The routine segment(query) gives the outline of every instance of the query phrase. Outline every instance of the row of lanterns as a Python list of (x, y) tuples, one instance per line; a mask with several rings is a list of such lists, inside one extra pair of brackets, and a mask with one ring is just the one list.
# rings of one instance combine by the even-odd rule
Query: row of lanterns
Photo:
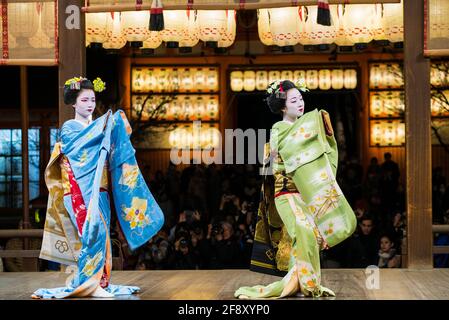
[[(172, 121), (191, 121), (198, 120), (207, 121), (218, 120), (219, 112), (219, 100), (218, 95), (177, 95), (174, 99), (166, 103), (160, 110), (164, 112), (157, 112), (155, 120)], [(147, 100), (143, 111), (141, 120), (146, 121), (149, 119), (150, 115), (161, 103), (166, 98), (162, 96), (154, 95)], [(146, 96), (140, 95), (132, 95), (132, 102), (133, 116), (135, 117), (142, 109)]]
[(200, 148), (204, 149), (209, 148), (218, 148), (220, 145), (221, 134), (217, 126), (202, 126), (197, 129), (189, 125), (179, 127), (170, 132), (168, 140), (171, 147), (176, 148), (182, 149), (187, 148), (193, 148), (195, 149)]
[(100, 44), (107, 49), (119, 49), (125, 46), (128, 41), (131, 45), (145, 49), (155, 49), (165, 42), (167, 47), (188, 50), (197, 44), (200, 40), (205, 42), (207, 46), (227, 48), (233, 44), (236, 32), (235, 10), (164, 10), (164, 31), (150, 31), (148, 27), (150, 16), (150, 11), (135, 11), (104, 13), (86, 13), (86, 45), (93, 44)]
[[(370, 65), (369, 87), (372, 89), (381, 89), (402, 88), (404, 85), (404, 77), (402, 68), (399, 63), (374, 63)], [(435, 62), (431, 64), (430, 73), (430, 81), (432, 85), (439, 87), (449, 87), (449, 62)]]
[(373, 146), (401, 146), (405, 144), (405, 123), (401, 120), (375, 120), (370, 122), (370, 128), (371, 132), (370, 137), (372, 147)]
[[(377, 91), (373, 92), (370, 92), (370, 118), (388, 118), (401, 117), (405, 110), (405, 96), (403, 91)], [(444, 99), (439, 98), (436, 96), (437, 92), (433, 92), (431, 99), (431, 117), (445, 117), (449, 116), (449, 106), (445, 104)], [(449, 90), (445, 90), (440, 93), (449, 99)]]
[(138, 93), (143, 92), (193, 92), (218, 92), (219, 84), (219, 71), (217, 67), (137, 67), (132, 67), (132, 92)]
[(230, 86), (232, 91), (237, 92), (246, 91), (250, 92), (255, 90), (262, 91), (266, 90), (269, 84), (278, 80), (289, 80), (296, 82), (301, 79), (305, 79), (306, 85), (310, 90), (327, 90), (332, 89), (336, 90), (347, 89), (355, 89), (357, 86), (357, 73), (355, 69), (312, 69), (308, 70), (273, 70), (269, 71), (263, 70), (246, 70), (244, 71), (238, 70), (230, 72)]
[(258, 9), (258, 31), (260, 40), (266, 45), (275, 45), (283, 47), (290, 47), (297, 44), (308, 45), (330, 44), (334, 43), (340, 46), (351, 46), (357, 43), (367, 43), (373, 40), (388, 40), (393, 43), (403, 41), (403, 8), (402, 3), (386, 4), (371, 4), (329, 5), (332, 21), (331, 27), (317, 24), (317, 6), (287, 7), (283, 8), (263, 9)]

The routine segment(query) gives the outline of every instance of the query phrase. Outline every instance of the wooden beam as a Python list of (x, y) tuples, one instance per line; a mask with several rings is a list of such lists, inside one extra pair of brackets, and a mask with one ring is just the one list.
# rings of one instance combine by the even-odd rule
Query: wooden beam
[(41, 238), (43, 235), (43, 229), (2, 229), (4, 230), (0, 230), (0, 238), (22, 238), (26, 237)]
[(0, 258), (38, 258), (40, 254), (40, 250), (0, 250)]
[(66, 80), (75, 76), (85, 76), (86, 70), (85, 32), (85, 15), (80, 12), (78, 16), (79, 20), (79, 28), (73, 28), (69, 29), (67, 22), (70, 22), (71, 17), (68, 16), (72, 13), (66, 13), (66, 9), (72, 5), (79, 9), (84, 5), (84, 0), (61, 0), (57, 2), (58, 4), (58, 16), (59, 54), (59, 72), (58, 76), (59, 80), (59, 124), (60, 126), (66, 121), (74, 117), (73, 108), (70, 107), (64, 104), (63, 95), (63, 88)]
[[(188, 8), (196, 10), (251, 10), (265, 8), (275, 8), (291, 6), (305, 5), (309, 6), (318, 4), (316, 0), (300, 0), (295, 2), (291, 1), (275, 1), (260, 3), (243, 3), (245, 4), (236, 3), (232, 4), (228, 3), (219, 3), (215, 4), (207, 3), (194, 3), (189, 6), (187, 1), (175, 3), (170, 3), (163, 5), (164, 10), (185, 10)], [(90, 13), (99, 12), (109, 12), (113, 11), (118, 12), (125, 11), (148, 10), (151, 8), (151, 1), (141, 5), (137, 5), (134, 3), (116, 4), (94, 5), (83, 7), (81, 11)], [(351, 0), (349, 4), (363, 4), (386, 3), (399, 3), (401, 0)], [(349, 2), (346, 0), (329, 0), (329, 4), (343, 4)]]
[(406, 151), (406, 169), (407, 225), (407, 243), (408, 268), (421, 268), (425, 269), (433, 267), (432, 250), (432, 223), (431, 142), (430, 85), (430, 62), (423, 56), (424, 42), (424, 0), (417, 0), (413, 1), (404, 1), (404, 61), (405, 89)]

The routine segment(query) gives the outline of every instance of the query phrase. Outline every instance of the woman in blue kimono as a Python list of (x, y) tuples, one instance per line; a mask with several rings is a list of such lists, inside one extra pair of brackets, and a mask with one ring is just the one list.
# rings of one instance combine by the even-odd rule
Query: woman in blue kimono
[(111, 211), (110, 196), (112, 197), (118, 221), (131, 249), (141, 246), (157, 233), (164, 223), (163, 213), (146, 185), (138, 167), (130, 139), (131, 129), (124, 113), (120, 110), (114, 113), (110, 110), (98, 119), (92, 121), (92, 114), (95, 108), (95, 93), (105, 90), (105, 84), (98, 78), (92, 82), (84, 77), (69, 79), (64, 85), (64, 102), (74, 108), (75, 118), (64, 123), (61, 129), (60, 141), (56, 143), (45, 172), (45, 179), (49, 192), (49, 197), (40, 258), (67, 265), (75, 272), (66, 280), (66, 287), (47, 289), (39, 289), (33, 293), (32, 298), (103, 297), (110, 297), (138, 292), (139, 287), (110, 284), (112, 259), (110, 232)]

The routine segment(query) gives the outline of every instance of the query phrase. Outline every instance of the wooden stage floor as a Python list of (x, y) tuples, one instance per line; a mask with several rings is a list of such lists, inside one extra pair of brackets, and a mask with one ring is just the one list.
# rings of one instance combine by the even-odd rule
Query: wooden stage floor
[[(238, 287), (245, 285), (268, 284), (281, 278), (243, 270), (169, 270), (165, 271), (113, 271), (112, 280), (113, 284), (134, 285), (139, 286), (141, 290), (140, 294), (129, 296), (123, 296), (113, 299), (168, 300), (221, 300), (234, 299), (233, 294)], [(449, 299), (449, 269), (418, 270), (402, 269), (380, 269), (378, 289), (368, 289), (366, 285), (367, 277), (364, 269), (322, 269), (323, 285), (332, 289), (336, 294), (336, 298), (322, 298), (320, 299), (365, 300), (391, 300), (402, 299), (406, 300), (439, 299)], [(44, 287), (48, 288), (64, 286), (68, 274), (57, 272), (26, 272), (20, 273), (0, 272), (0, 300), (7, 300), (12, 299), (16, 300), (29, 299), (32, 292), (38, 288)], [(309, 298), (290, 297), (287, 299), (307, 299)]]

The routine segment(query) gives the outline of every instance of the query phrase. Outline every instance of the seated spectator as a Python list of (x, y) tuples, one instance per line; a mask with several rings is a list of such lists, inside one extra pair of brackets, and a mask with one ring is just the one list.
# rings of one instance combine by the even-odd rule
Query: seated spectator
[(391, 237), (387, 235), (383, 235), (380, 239), (380, 248), (378, 254), (379, 257), (378, 262), (378, 267), (383, 268), (399, 268), (401, 264), (401, 256), (397, 254), (395, 247), (394, 249), (394, 244)]
[(374, 225), (373, 220), (369, 215), (365, 215), (361, 220), (358, 226), (360, 230), (352, 236), (349, 241), (348, 246), (347, 252), (346, 265), (351, 268), (364, 268), (370, 265), (377, 265), (378, 259), (378, 242), (377, 238), (373, 232)]

